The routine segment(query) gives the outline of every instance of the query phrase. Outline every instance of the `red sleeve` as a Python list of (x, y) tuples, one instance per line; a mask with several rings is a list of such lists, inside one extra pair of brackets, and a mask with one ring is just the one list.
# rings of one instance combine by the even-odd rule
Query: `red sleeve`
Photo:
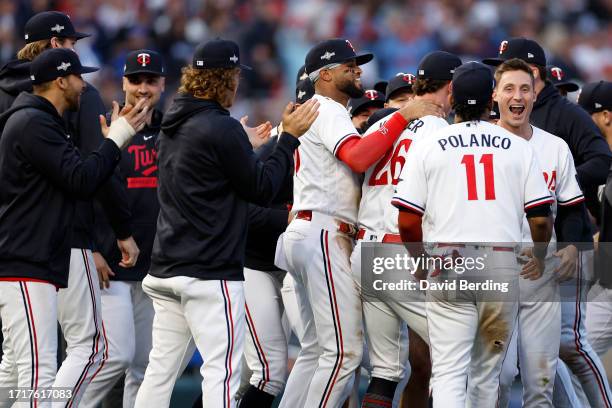
[(398, 225), (401, 238), (403, 242), (422, 242), (422, 215), (415, 212), (409, 210), (405, 210), (401, 209), (398, 216)]
[(400, 113), (396, 112), (382, 125), (380, 129), (362, 138), (352, 138), (345, 141), (337, 150), (337, 157), (349, 166), (355, 172), (360, 173), (364, 172), (384, 155), (387, 150), (389, 150), (405, 128), (408, 123)]

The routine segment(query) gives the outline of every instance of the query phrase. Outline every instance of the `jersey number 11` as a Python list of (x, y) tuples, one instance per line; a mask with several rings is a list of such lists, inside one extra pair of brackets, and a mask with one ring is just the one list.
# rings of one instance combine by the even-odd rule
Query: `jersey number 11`
[[(493, 154), (483, 154), (478, 162), (483, 165), (484, 171), (485, 193), (485, 200), (496, 200), (495, 191), (493, 161)], [(474, 155), (464, 155), (462, 159), (461, 163), (465, 165), (467, 184), (468, 200), (478, 200), (478, 195), (476, 183), (476, 168)]]

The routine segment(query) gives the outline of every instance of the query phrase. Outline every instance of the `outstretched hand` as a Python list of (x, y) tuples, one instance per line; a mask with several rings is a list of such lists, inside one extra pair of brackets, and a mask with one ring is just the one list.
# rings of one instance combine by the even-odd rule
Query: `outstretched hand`
[(269, 139), (271, 135), (271, 131), (273, 127), (271, 123), (267, 121), (255, 127), (251, 127), (247, 126), (248, 116), (244, 116), (239, 120), (248, 136), (249, 141), (254, 149), (259, 147), (266, 143)]
[(282, 121), (283, 130), (295, 137), (299, 137), (305, 133), (316, 119), (318, 115), (319, 102), (313, 98), (302, 104), (297, 107), (293, 102), (288, 103), (283, 112)]

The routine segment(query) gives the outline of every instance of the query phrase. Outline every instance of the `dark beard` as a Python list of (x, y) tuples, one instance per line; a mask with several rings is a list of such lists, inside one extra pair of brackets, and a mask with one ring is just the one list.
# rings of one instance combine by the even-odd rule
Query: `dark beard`
[(363, 96), (364, 92), (363, 88), (359, 88), (352, 82), (348, 81), (340, 87), (338, 89), (342, 92), (346, 94), (351, 98), (359, 98)]
[(68, 102), (67, 110), (70, 111), (75, 112), (79, 110), (80, 100), (79, 94), (71, 95), (68, 99), (69, 104)]

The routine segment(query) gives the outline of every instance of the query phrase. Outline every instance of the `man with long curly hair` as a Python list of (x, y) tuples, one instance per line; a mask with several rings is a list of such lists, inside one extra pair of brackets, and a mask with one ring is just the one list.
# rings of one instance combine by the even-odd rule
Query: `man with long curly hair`
[(143, 289), (152, 299), (155, 312), (152, 337), (153, 346), (144, 380), (136, 398), (136, 407), (168, 407), (176, 379), (197, 346), (204, 360), (201, 370), (202, 378), (202, 407), (234, 407), (234, 397), (239, 385), (245, 321), (244, 317), (243, 270), (249, 201), (264, 206), (277, 194), (289, 169), (293, 166), (293, 152), (299, 144), (297, 138), (308, 129), (316, 117), (318, 105), (314, 100), (295, 109), (292, 103), (288, 104), (283, 115), (283, 130), (273, 154), (263, 163), (257, 158), (241, 123), (230, 116), (228, 109), (232, 106), (238, 85), (240, 70), (249, 68), (241, 65), (238, 46), (233, 42), (219, 39), (202, 44), (196, 48), (192, 65), (183, 69), (179, 93), (163, 119), (158, 150), (158, 192), (160, 207), (150, 273), (143, 281)]

